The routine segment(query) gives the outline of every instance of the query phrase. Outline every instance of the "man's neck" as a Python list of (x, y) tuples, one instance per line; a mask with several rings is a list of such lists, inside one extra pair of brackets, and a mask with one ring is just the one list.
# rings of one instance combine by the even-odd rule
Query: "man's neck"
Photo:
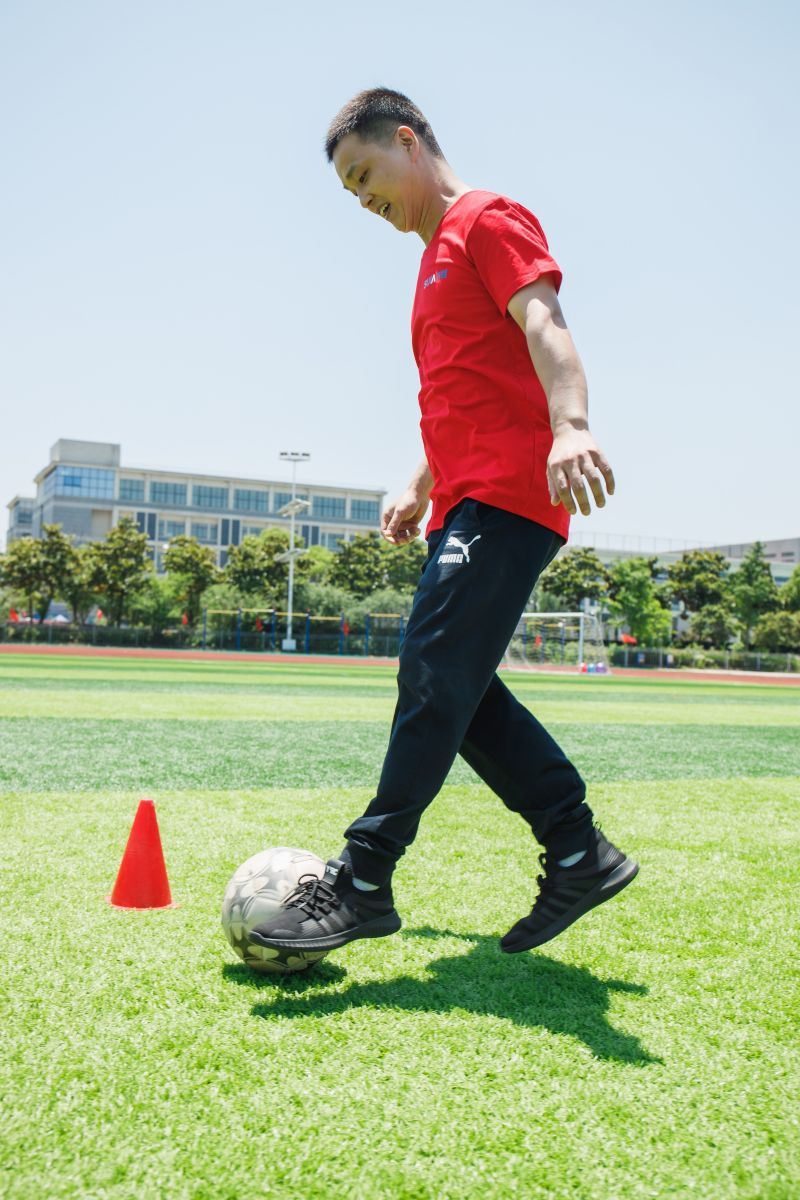
[(429, 182), (416, 231), (426, 246), (430, 243), (440, 222), (450, 207), (462, 196), (473, 189), (458, 178), (446, 162), (437, 160), (431, 172)]

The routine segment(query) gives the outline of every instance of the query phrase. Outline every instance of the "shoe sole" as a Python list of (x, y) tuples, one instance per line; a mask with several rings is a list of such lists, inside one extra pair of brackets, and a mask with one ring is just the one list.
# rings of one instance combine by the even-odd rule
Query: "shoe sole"
[(587, 912), (613, 897), (633, 881), (639, 871), (639, 864), (630, 859), (626, 859), (621, 864), (580, 899), (577, 903), (549, 925), (528, 936), (522, 936), (509, 945), (500, 944), (504, 953), (518, 953), (540, 946), (557, 936)]
[(278, 939), (266, 938), (254, 931), (248, 935), (248, 940), (265, 947), (286, 950), (306, 950), (310, 951), (335, 949), (357, 939), (382, 937), (391, 935), (401, 928), (402, 920), (395, 912), (392, 916), (382, 916), (361, 924), (356, 927), (323, 937), (302, 939)]

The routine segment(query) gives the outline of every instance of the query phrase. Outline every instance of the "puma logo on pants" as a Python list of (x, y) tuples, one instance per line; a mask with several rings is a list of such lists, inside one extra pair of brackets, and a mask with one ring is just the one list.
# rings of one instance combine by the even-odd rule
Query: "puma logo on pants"
[(469, 548), (474, 542), (480, 539), (481, 535), (479, 534), (466, 543), (462, 541), (454, 535), (449, 536), (445, 545), (445, 550), (449, 547), (456, 547), (460, 553), (446, 554), (442, 554), (439, 559), (440, 563), (470, 561)]

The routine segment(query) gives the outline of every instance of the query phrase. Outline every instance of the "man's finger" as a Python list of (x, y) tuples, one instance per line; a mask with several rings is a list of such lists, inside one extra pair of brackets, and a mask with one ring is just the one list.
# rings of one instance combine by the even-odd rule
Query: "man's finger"
[(551, 502), (555, 507), (563, 502), (562, 495), (562, 488), (568, 488), (566, 478), (560, 467), (547, 467), (547, 479)]
[(570, 515), (574, 515), (576, 511), (575, 502), (572, 495), (567, 477), (561, 469), (558, 469), (555, 474), (554, 481), (560, 501)]
[(605, 506), (606, 499), (603, 487), (602, 477), (600, 473), (592, 468), (588, 468), (583, 472), (588, 482), (597, 507), (601, 508)]
[(601, 508), (605, 506), (606, 499), (603, 487), (603, 477), (598, 466), (595, 463), (595, 458), (590, 454), (586, 454), (583, 459), (581, 465), (582, 472), (589, 485), (597, 507)]
[(570, 486), (576, 502), (580, 510), (583, 515), (589, 515), (591, 511), (591, 506), (584, 483), (584, 480), (579, 468), (576, 466), (571, 470), (570, 481)]
[(551, 504), (555, 506), (561, 503), (557, 488), (554, 483), (548, 469), (547, 476), (547, 481)]
[(615, 478), (611, 467), (609, 463), (601, 453), (595, 453), (595, 464), (602, 474), (606, 484), (606, 488), (609, 495), (613, 495), (615, 490)]
[(402, 515), (399, 509), (395, 509), (391, 518), (387, 526), (387, 532), (392, 535), (396, 534), (397, 530), (401, 523)]

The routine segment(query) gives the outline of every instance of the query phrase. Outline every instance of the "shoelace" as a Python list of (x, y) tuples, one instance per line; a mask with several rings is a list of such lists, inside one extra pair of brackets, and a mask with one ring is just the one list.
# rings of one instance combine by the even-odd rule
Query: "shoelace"
[(283, 908), (296, 907), (303, 910), (313, 917), (319, 913), (328, 914), (332, 909), (340, 907), (341, 903), (340, 897), (326, 881), (314, 875), (307, 875), (300, 878), (297, 887), (283, 899)]
[(538, 855), (538, 861), (543, 873), (537, 876), (536, 882), (540, 890), (540, 895), (548, 888), (553, 886), (554, 880), (553, 875), (556, 868), (555, 860), (551, 861), (547, 853), (545, 852)]
[[(545, 852), (538, 855), (538, 861), (543, 873), (537, 876), (536, 880), (541, 892), (547, 887), (552, 887), (554, 882), (554, 875), (559, 870), (557, 860), (553, 859)], [(595, 822), (594, 828), (599, 835), (603, 836), (601, 826)]]

